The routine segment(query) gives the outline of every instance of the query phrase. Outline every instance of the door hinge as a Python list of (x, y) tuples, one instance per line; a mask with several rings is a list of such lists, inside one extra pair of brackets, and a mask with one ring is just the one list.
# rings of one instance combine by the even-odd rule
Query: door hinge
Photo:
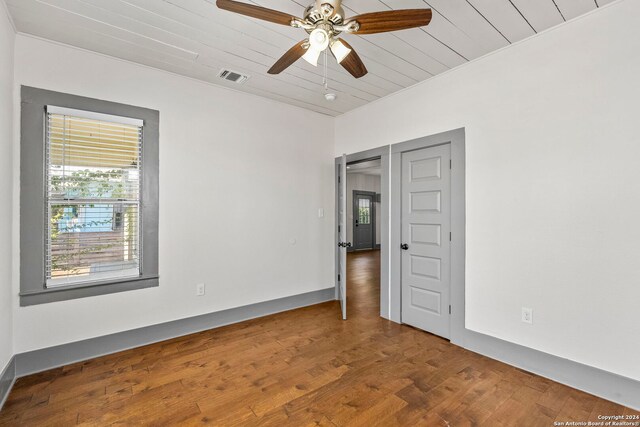
[(341, 226), (339, 224), (338, 228), (338, 232), (342, 231), (341, 230)]
[(342, 182), (341, 181), (341, 177), (339, 175), (338, 177), (338, 183)]
[(451, 305), (449, 305), (449, 314), (451, 314)]
[(450, 158), (450, 169), (452, 169), (452, 161)]
[(341, 281), (341, 276), (342, 275), (338, 274), (338, 281)]
[(452, 241), (452, 232), (450, 232), (450, 236), (448, 237), (450, 237), (450, 241)]

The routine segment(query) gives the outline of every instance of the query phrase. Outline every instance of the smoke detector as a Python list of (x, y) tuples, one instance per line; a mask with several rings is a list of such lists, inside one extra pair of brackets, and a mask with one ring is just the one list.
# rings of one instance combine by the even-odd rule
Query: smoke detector
[(326, 93), (324, 96), (327, 101), (332, 102), (336, 100), (337, 96), (335, 93)]

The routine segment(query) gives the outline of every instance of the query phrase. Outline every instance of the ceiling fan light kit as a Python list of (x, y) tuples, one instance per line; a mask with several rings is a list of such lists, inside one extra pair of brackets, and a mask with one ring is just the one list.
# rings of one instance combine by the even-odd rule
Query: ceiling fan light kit
[(367, 13), (346, 19), (341, 0), (317, 0), (306, 8), (302, 19), (286, 13), (255, 5), (232, 0), (216, 0), (218, 8), (274, 23), (304, 29), (309, 36), (291, 48), (268, 70), (268, 74), (278, 74), (301, 58), (317, 67), (320, 54), (329, 49), (340, 65), (357, 79), (367, 74), (367, 70), (359, 56), (347, 42), (338, 36), (342, 33), (361, 35), (381, 33), (419, 27), (428, 25), (432, 17), (431, 9), (415, 9), (395, 10)]

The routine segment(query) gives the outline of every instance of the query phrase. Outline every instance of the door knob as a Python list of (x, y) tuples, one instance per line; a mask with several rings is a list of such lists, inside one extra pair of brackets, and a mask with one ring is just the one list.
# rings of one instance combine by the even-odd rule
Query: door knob
[(403, 250), (407, 250), (409, 249), (409, 245), (405, 243), (401, 244), (400, 248)]

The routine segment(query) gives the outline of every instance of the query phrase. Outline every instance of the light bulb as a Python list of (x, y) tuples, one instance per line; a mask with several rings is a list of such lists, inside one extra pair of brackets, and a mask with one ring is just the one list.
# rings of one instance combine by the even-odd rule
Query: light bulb
[(324, 42), (326, 38), (326, 34), (322, 32), (318, 32), (314, 34), (314, 39), (318, 45), (320, 45)]

